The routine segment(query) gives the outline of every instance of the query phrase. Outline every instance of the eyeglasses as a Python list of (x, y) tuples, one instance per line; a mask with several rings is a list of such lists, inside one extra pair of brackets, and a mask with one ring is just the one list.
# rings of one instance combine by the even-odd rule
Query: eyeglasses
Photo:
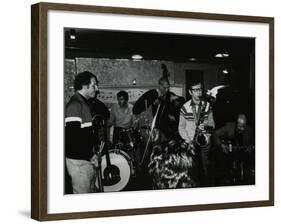
[(195, 88), (190, 90), (193, 90), (191, 91), (197, 92), (202, 91), (202, 88)]

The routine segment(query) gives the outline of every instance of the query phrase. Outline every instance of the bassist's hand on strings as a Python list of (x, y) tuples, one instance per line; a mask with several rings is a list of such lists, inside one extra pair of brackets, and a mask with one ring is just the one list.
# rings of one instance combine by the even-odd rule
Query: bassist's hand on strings
[(158, 98), (152, 103), (156, 106), (158, 106), (160, 104), (161, 100), (162, 99)]
[(176, 121), (175, 116), (169, 114), (168, 117), (170, 121), (174, 121), (175, 122)]

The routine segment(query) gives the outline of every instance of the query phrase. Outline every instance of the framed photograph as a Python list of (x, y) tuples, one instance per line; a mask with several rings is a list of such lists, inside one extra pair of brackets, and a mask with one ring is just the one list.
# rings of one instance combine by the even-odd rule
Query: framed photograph
[(274, 205), (274, 18), (268, 17), (248, 16), (125, 8), (48, 3), (32, 4), (32, 66), (32, 200), (31, 217), (39, 221), (115, 216), (253, 207)]

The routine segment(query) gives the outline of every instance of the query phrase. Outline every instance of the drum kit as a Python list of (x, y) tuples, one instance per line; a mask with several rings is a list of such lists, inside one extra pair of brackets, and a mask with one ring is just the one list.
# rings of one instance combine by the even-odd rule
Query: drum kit
[[(151, 119), (147, 119), (147, 115), (143, 114), (136, 120), (136, 125), (133, 127), (125, 129), (121, 129), (117, 140), (112, 143), (107, 140), (106, 121), (98, 119), (95, 119), (99, 124), (104, 122), (106, 123), (99, 125), (99, 130), (103, 130), (103, 142), (105, 142), (104, 148), (99, 156), (99, 165), (98, 169), (99, 177), (97, 180), (96, 185), (100, 192), (112, 192), (126, 190), (131, 188), (130, 183), (134, 182), (141, 174), (143, 166), (142, 161), (145, 156), (145, 152), (148, 145), (151, 140), (149, 136), (152, 136), (152, 128)], [(110, 181), (111, 175), (114, 176)], [(110, 170), (107, 176), (108, 171), (106, 170)]]
[[(100, 167), (99, 167), (101, 175), (100, 181), (102, 182), (102, 192), (108, 192), (121, 191), (125, 189), (133, 178), (136, 178), (136, 173), (137, 167), (139, 163), (138, 154), (141, 145), (145, 138), (145, 136), (142, 136), (141, 131), (135, 128), (130, 128), (126, 129), (122, 129), (120, 133), (119, 138), (114, 144), (108, 142), (107, 146), (107, 150), (103, 150), (103, 152), (100, 157)], [(118, 171), (119, 178), (118, 181), (110, 182), (106, 183), (104, 173), (109, 164), (119, 170)], [(101, 185), (101, 183), (96, 183), (97, 187)]]

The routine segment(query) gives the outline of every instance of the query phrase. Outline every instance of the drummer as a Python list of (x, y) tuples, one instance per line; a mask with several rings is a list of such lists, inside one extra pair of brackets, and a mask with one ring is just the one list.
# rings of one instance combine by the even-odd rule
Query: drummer
[(110, 113), (110, 118), (108, 123), (109, 127), (114, 127), (113, 136), (113, 143), (115, 146), (118, 142), (123, 141), (129, 141), (127, 140), (122, 139), (122, 133), (123, 133), (127, 130), (133, 127), (134, 121), (134, 117), (132, 111), (133, 106), (129, 103), (128, 102), (129, 97), (127, 92), (123, 90), (122, 90), (117, 93), (117, 103), (116, 103), (111, 106)]

